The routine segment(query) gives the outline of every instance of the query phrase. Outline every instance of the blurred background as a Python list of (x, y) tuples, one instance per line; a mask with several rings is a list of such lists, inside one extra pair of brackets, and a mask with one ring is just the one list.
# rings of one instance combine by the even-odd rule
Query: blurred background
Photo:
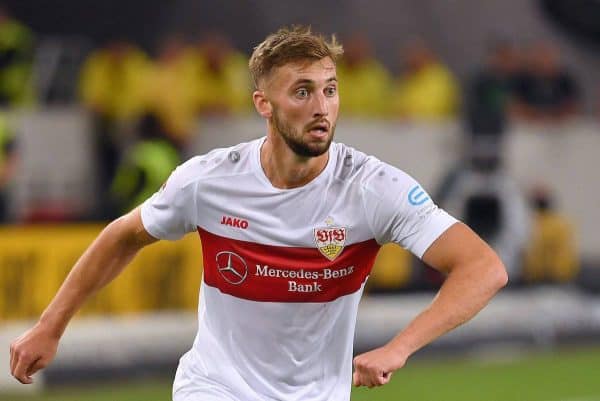
[[(309, 24), (317, 31), (338, 36), (346, 50), (338, 66), (342, 110), (335, 138), (399, 167), (419, 180), (438, 204), (468, 224), (494, 247), (509, 269), (510, 285), (476, 319), (418, 353), (387, 387), (353, 392), (352, 400), (600, 400), (600, 385), (596, 379), (600, 362), (600, 195), (598, 154), (600, 147), (600, 4), (598, 0), (453, 0), (358, 0), (285, 2), (220, 0), (120, 1), (99, 2), (14, 0), (0, 2), (0, 342), (0, 400), (167, 400), (177, 359), (193, 342), (202, 259), (199, 241), (193, 234), (176, 243), (159, 243), (143, 251), (121, 277), (91, 300), (68, 328), (54, 364), (37, 377), (35, 386), (19, 386), (8, 372), (8, 344), (35, 321), (55, 293), (74, 262), (107, 222), (136, 206), (158, 188), (176, 165), (196, 154), (265, 135), (265, 124), (253, 110), (247, 62), (254, 46), (282, 25)], [(445, 278), (393, 244), (380, 251), (359, 312), (355, 348), (358, 353), (386, 342), (429, 302)]]

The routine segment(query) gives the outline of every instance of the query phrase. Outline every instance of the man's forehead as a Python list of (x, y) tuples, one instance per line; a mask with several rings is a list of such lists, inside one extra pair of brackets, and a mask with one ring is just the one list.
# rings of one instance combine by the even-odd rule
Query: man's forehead
[(273, 72), (272, 78), (276, 80), (283, 80), (287, 82), (291, 81), (294, 82), (298, 80), (314, 80), (318, 81), (323, 80), (328, 80), (336, 77), (336, 64), (328, 57), (317, 60), (302, 60), (290, 62), (282, 66), (276, 68)]
[(287, 68), (291, 69), (294, 73), (307, 73), (320, 72), (322, 71), (332, 73), (330, 72), (335, 72), (336, 68), (335, 63), (328, 57), (317, 60), (301, 60), (288, 63), (280, 68)]

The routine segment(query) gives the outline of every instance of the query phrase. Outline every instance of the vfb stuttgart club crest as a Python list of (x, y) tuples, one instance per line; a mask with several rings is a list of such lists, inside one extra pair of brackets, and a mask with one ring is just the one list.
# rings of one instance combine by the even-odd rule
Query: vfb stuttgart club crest
[(346, 227), (328, 227), (324, 228), (314, 228), (314, 236), (317, 247), (322, 254), (327, 258), (332, 261), (343, 251), (346, 238)]

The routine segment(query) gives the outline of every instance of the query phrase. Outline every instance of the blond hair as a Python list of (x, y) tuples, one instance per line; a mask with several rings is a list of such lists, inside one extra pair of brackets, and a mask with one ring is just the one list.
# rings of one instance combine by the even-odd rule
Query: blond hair
[(305, 60), (318, 60), (329, 57), (335, 62), (343, 53), (343, 48), (337, 41), (334, 34), (328, 42), (322, 34), (312, 34), (310, 26), (294, 26), (290, 28), (285, 27), (270, 35), (261, 43), (255, 48), (249, 62), (250, 73), (256, 89), (258, 89), (260, 82), (272, 72), (274, 68), (279, 67), (288, 63)]

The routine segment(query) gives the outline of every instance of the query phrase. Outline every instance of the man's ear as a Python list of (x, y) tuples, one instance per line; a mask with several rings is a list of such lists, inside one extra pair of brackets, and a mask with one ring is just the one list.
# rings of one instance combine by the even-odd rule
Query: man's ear
[(267, 98), (263, 90), (257, 90), (253, 92), (253, 100), (255, 107), (257, 111), (262, 117), (267, 118), (271, 118), (272, 114), (272, 107), (271, 103)]

